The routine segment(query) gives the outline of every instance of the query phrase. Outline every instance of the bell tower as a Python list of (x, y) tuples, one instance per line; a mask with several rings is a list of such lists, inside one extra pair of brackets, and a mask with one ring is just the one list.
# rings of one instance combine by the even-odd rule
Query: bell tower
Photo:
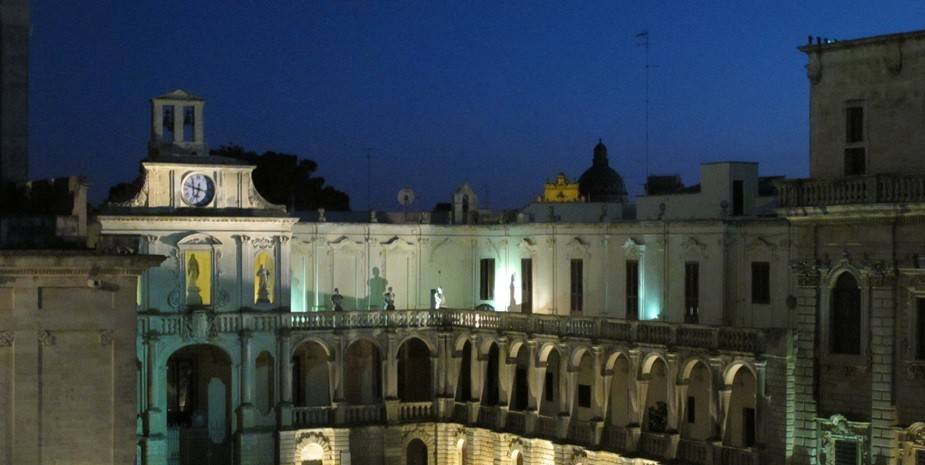
[(204, 137), (203, 116), (204, 100), (182, 89), (178, 89), (171, 92), (151, 99), (151, 133), (149, 143), (149, 158), (155, 158), (169, 156), (198, 156), (207, 157), (209, 153)]

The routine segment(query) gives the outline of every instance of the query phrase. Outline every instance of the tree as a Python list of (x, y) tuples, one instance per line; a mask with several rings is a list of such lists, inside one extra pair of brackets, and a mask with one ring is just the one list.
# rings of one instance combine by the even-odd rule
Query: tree
[[(218, 149), (210, 151), (212, 155), (235, 159), (247, 164), (257, 165), (252, 175), (254, 186), (261, 195), (271, 203), (284, 205), (292, 211), (325, 209), (329, 211), (349, 211), (349, 196), (345, 193), (325, 184), (325, 178), (311, 175), (317, 170), (317, 163), (312, 160), (301, 159), (296, 155), (267, 151), (262, 154), (247, 150), (239, 145), (221, 145)], [(143, 180), (140, 176), (130, 183), (121, 183), (111, 187), (107, 202), (123, 202), (131, 199), (141, 187)]]
[(349, 196), (345, 193), (325, 184), (325, 178), (311, 175), (317, 170), (317, 163), (312, 160), (300, 159), (297, 155), (268, 151), (260, 155), (237, 145), (223, 145), (210, 152), (214, 155), (240, 160), (257, 165), (253, 175), (253, 182), (258, 191), (270, 202), (285, 205), (292, 210), (314, 210), (321, 208), (331, 211), (349, 211)]

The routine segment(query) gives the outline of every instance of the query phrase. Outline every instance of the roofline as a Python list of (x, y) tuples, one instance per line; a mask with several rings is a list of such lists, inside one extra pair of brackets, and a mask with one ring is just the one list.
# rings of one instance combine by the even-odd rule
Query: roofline
[(797, 47), (799, 51), (806, 53), (822, 51), (836, 50), (850, 47), (876, 44), (884, 42), (912, 39), (925, 38), (925, 29), (898, 33), (885, 34), (846, 40), (839, 40), (835, 42), (820, 44), (809, 44)]

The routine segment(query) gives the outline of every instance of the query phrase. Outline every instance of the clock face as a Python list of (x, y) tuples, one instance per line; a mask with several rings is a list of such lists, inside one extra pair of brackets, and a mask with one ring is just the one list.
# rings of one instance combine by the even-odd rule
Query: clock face
[(215, 190), (213, 180), (204, 174), (191, 174), (184, 179), (182, 183), (182, 195), (185, 202), (192, 206), (201, 207), (209, 204), (213, 199)]

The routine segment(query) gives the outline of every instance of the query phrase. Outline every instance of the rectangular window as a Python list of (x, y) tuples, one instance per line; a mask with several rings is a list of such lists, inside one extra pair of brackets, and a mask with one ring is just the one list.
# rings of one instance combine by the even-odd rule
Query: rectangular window
[(522, 411), (527, 409), (528, 405), (528, 382), (527, 369), (522, 367), (517, 367), (515, 374), (515, 378), (513, 406), (514, 410)]
[(770, 304), (770, 266), (769, 262), (752, 262), (751, 267), (751, 293), (752, 303), (759, 304)]
[(866, 152), (865, 148), (849, 148), (845, 150), (845, 176), (849, 176), (864, 175), (866, 172)]
[(639, 262), (634, 260), (628, 260), (626, 263), (626, 319), (631, 320), (639, 320)]
[(579, 384), (578, 387), (578, 401), (579, 407), (584, 408), (591, 408), (591, 385)]
[(494, 259), (489, 258), (480, 260), (480, 300), (492, 300), (493, 298), (494, 285), (495, 265)]
[(528, 314), (532, 313), (533, 278), (532, 267), (532, 259), (521, 259), (521, 296), (522, 301), (521, 308), (521, 312)]
[(583, 309), (583, 259), (572, 259), (570, 269), (570, 309), (572, 313), (580, 313)]
[(846, 109), (846, 143), (856, 143), (864, 141), (864, 114), (863, 107), (856, 106), (858, 107), (850, 107)]
[(733, 180), (733, 207), (732, 216), (740, 216), (744, 214), (744, 182), (740, 180)]
[(916, 358), (920, 360), (925, 360), (925, 299), (917, 299), (916, 342), (915, 340), (916, 348)]
[(687, 399), (686, 410), (687, 422), (691, 424), (696, 423), (696, 398), (693, 396), (688, 396)]
[(292, 386), (292, 398), (296, 406), (301, 406), (305, 405), (304, 392), (302, 382), (302, 367), (300, 358), (298, 356), (291, 358), (292, 368), (291, 380)]
[(925, 465), (925, 450), (921, 449), (917, 449), (915, 455), (915, 465)]
[(699, 263), (695, 262), (687, 262), (685, 265), (685, 322), (696, 324), (699, 320)]
[(752, 447), (756, 441), (756, 425), (755, 408), (743, 408), (743, 445), (746, 447)]
[(554, 400), (554, 375), (550, 372), (545, 373), (544, 394), (545, 400), (550, 402)]
[(835, 465), (857, 465), (857, 441), (840, 439), (835, 441), (835, 459), (834, 461)]

